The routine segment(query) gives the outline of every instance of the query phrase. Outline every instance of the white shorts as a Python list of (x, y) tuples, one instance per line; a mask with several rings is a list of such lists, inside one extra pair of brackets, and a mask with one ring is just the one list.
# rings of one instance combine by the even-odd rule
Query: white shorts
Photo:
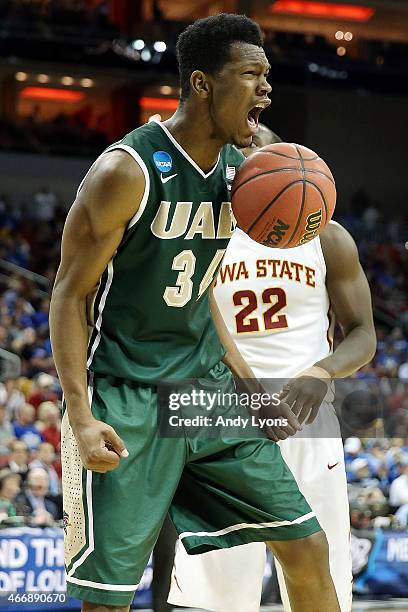
[[(338, 421), (333, 408), (330, 404), (323, 404), (314, 423), (298, 435), (279, 443), (284, 459), (295, 477), (301, 491), (316, 515), (327, 537), (329, 544), (330, 568), (342, 612), (350, 612), (352, 599), (352, 582), (349, 510), (343, 448)], [(218, 612), (259, 612), (263, 577), (265, 568), (266, 548), (263, 543), (254, 543), (199, 555), (189, 555), (178, 541), (169, 597), (168, 601), (175, 605), (201, 608)], [(291, 610), (281, 569), (276, 561), (280, 588), (285, 611)], [(329, 425), (331, 436), (335, 431), (338, 437), (318, 438), (318, 432), (326, 431)], [(306, 430), (311, 431), (311, 427), (317, 432), (314, 437), (305, 437)]]

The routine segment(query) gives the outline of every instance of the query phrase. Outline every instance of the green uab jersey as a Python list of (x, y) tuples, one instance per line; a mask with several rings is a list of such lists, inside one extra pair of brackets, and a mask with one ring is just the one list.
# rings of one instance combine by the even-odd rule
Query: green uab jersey
[(236, 170), (244, 159), (241, 153), (230, 144), (223, 147), (215, 167), (205, 174), (182, 148), (162, 124), (152, 122), (137, 129), (107, 150), (123, 149), (131, 155), (143, 170), (146, 186), (143, 198), (135, 217), (130, 221), (123, 238), (101, 279), (94, 306), (94, 327), (89, 344), (88, 367), (94, 372), (142, 382), (156, 382), (163, 378), (184, 378), (204, 376), (223, 356), (224, 351), (219, 341), (209, 310), (208, 289), (228, 243), (233, 227), (230, 204), (230, 187)]

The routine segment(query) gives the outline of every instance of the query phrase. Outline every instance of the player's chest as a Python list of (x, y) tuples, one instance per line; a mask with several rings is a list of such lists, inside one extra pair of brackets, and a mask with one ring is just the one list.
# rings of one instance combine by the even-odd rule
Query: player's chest
[[(156, 200), (152, 209), (152, 219), (150, 227), (152, 234), (158, 238), (167, 239), (183, 238), (187, 240), (193, 240), (197, 238), (206, 240), (223, 239), (230, 239), (234, 226), (234, 220), (232, 215), (230, 202), (216, 198), (209, 199), (210, 194), (204, 194), (201, 198), (190, 193), (190, 197), (182, 197), (178, 194), (164, 194), (161, 198)], [(170, 198), (169, 195), (175, 196)]]
[(319, 302), (326, 291), (324, 271), (316, 258), (298, 258), (291, 256), (285, 257), (285, 250), (275, 250), (270, 250), (271, 255), (257, 254), (244, 249), (239, 252), (230, 253), (228, 248), (217, 277), (217, 291), (228, 301), (233, 295), (233, 301), (254, 300), (267, 303), (274, 300), (286, 301), (290, 297), (291, 303), (301, 305), (307, 303)]

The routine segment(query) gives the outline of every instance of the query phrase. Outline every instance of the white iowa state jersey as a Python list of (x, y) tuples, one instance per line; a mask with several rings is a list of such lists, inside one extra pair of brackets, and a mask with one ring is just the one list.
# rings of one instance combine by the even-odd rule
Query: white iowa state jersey
[(331, 353), (333, 322), (330, 311), (330, 302), (326, 288), (326, 267), (319, 237), (296, 248), (283, 249), (271, 248), (258, 244), (237, 227), (230, 241), (217, 277), (214, 293), (224, 320), (239, 350), (256, 375), (261, 378), (292, 377)]

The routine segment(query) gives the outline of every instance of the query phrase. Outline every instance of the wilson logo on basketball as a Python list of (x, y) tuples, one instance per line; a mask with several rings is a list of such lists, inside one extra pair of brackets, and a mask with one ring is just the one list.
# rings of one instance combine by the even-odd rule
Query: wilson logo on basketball
[(297, 246), (301, 245), (309, 241), (315, 237), (319, 233), (319, 229), (321, 225), (322, 219), (322, 209), (320, 209), (312, 213), (308, 216), (306, 221), (305, 232), (297, 244)]
[[(336, 202), (336, 191), (334, 179), (326, 163), (313, 151), (301, 145), (290, 143), (276, 143), (262, 148), (246, 159), (239, 168), (233, 183), (231, 203), (238, 226), (258, 243), (277, 248), (292, 248), (300, 245), (320, 234), (332, 217)], [(275, 235), (274, 227), (277, 223), (277, 219), (282, 219), (289, 226), (283, 238), (281, 232)]]
[(281, 219), (278, 219), (271, 232), (267, 236), (263, 243), (265, 246), (274, 247), (278, 246), (280, 242), (281, 242), (285, 235), (287, 230), (289, 229), (289, 225), (285, 224)]

